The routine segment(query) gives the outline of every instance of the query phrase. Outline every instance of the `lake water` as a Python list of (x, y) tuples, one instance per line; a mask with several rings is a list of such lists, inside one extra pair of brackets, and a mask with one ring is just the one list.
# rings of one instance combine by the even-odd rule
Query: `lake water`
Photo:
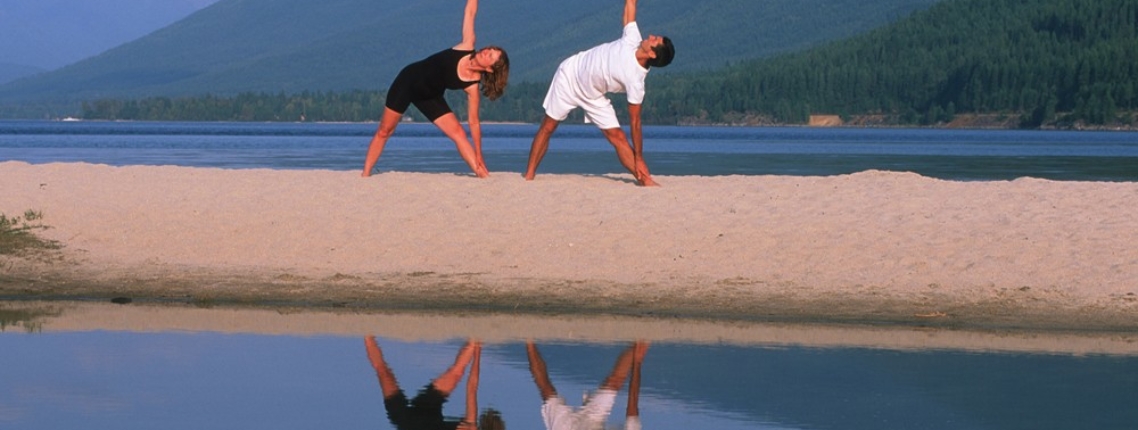
[[(574, 321), (561, 328), (537, 329), (551, 321), (540, 318), (502, 336), (497, 320), (485, 323), (424, 315), (407, 324), (337, 315), (334, 330), (312, 321), (310, 312), (267, 312), (252, 317), (253, 327), (178, 323), (182, 310), (157, 309), (141, 322), (120, 315), (135, 306), (95, 309), (77, 322), (66, 319), (74, 311), (42, 311), (23, 302), (0, 301), (0, 429), (391, 429), (376, 375), (365, 354), (364, 336), (374, 334), (397, 378), (409, 396), (448, 366), (468, 336), (484, 338), (477, 403), (500, 410), (509, 429), (541, 429), (540, 399), (527, 358), (525, 339), (535, 339), (557, 390), (574, 406), (610, 372), (618, 355), (635, 339), (650, 338), (637, 403), (644, 429), (1138, 429), (1138, 341), (1130, 334), (1068, 334), (962, 333), (949, 330), (902, 329), (861, 339), (864, 333), (813, 327), (723, 326), (699, 336), (677, 335), (707, 329), (697, 322), (633, 320), (618, 323)], [(873, 169), (911, 172), (950, 180), (1004, 180), (1025, 176), (1061, 180), (1138, 181), (1138, 133), (981, 130), (651, 127), (645, 129), (647, 158), (656, 175), (837, 175)], [(0, 121), (0, 161), (71, 162), (246, 168), (359, 170), (374, 124), (153, 123)], [(402, 124), (379, 162), (379, 171), (468, 172), (450, 143), (430, 124)], [(539, 172), (589, 174), (621, 172), (611, 148), (591, 125), (562, 125)], [(522, 172), (535, 125), (485, 125), (485, 155), (492, 172)], [(624, 422), (630, 387), (625, 383), (606, 422), (615, 429)], [(461, 416), (466, 396), (460, 387), (443, 408), (448, 416)], [(223, 325), (232, 315), (211, 314), (195, 319)]]
[[(915, 172), (926, 176), (955, 180), (1004, 180), (1027, 176), (1057, 180), (1138, 181), (1138, 133), (1122, 132), (754, 127), (649, 127), (645, 128), (645, 154), (655, 175), (838, 175), (873, 169)], [(19, 160), (35, 163), (58, 162), (84, 162), (117, 165), (170, 165), (241, 168), (359, 170), (376, 124), (91, 122), (0, 121), (0, 161)], [(449, 140), (431, 124), (401, 124), (377, 165), (378, 171), (469, 172)], [(602, 174), (623, 172), (611, 147), (592, 125), (564, 124), (557, 130), (538, 173)], [(536, 125), (488, 124), (484, 126), (484, 157), (492, 172), (524, 172)]]
[[(542, 429), (541, 400), (525, 343), (530, 338), (546, 365), (549, 381), (569, 405), (580, 406), (583, 395), (596, 389), (636, 338), (648, 339), (635, 400), (644, 429), (661, 430), (702, 429), (1134, 429), (1138, 422), (1138, 349), (1132, 336), (1092, 336), (938, 331), (898, 328), (858, 328), (730, 324), (614, 318), (599, 322), (536, 317), (416, 316), (169, 308), (83, 304), (71, 311), (66, 304), (0, 303), (0, 429), (396, 429), (387, 419), (381, 387), (365, 348), (365, 337), (373, 334), (390, 370), (409, 397), (452, 364), (469, 336), (483, 338), (476, 400), (479, 408), (500, 410), (508, 429)], [(606, 422), (614, 429), (625, 423), (631, 385), (625, 378)], [(462, 417), (467, 397), (464, 378), (443, 408), (446, 416)]]

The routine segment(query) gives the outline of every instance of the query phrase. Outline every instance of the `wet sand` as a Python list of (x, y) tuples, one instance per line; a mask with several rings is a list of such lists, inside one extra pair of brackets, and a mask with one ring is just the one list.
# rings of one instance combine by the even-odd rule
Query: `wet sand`
[(1138, 356), (1138, 333), (1003, 331), (955, 329), (949, 330), (902, 326), (882, 326), (851, 324), (798, 324), (759, 322), (734, 322), (604, 315), (563, 315), (491, 314), (295, 308), (257, 309), (234, 307), (201, 307), (183, 304), (138, 304), (119, 305), (106, 302), (17, 301), (0, 303), (0, 314), (19, 315), (22, 320), (14, 325), (44, 333), (56, 332), (67, 333), (101, 331), (147, 333), (170, 332), (251, 333), (259, 335), (363, 337), (369, 335), (412, 342), (437, 342), (474, 337), (488, 343), (514, 343), (526, 341), (584, 343), (622, 343), (637, 339), (657, 343), (677, 343), (693, 345), (731, 345), (776, 347), (857, 348), (900, 350), (949, 350), (982, 353), (1011, 353)]
[(0, 296), (23, 299), (72, 299), (130, 297), (137, 303), (150, 302), (346, 310), (413, 310), (543, 316), (602, 315), (752, 322), (812, 322), (959, 328), (1133, 332), (1138, 326), (1138, 183), (1062, 182), (1032, 179), (984, 182), (951, 182), (902, 173), (872, 171), (833, 177), (746, 176), (657, 178), (663, 188), (636, 188), (629, 176), (543, 175), (528, 183), (515, 173), (498, 173), (483, 181), (467, 175), (388, 172), (364, 179), (357, 172), (250, 170), (142, 166), (120, 167), (76, 163), (38, 164), (0, 162), (0, 212), (12, 217), (30, 209), (44, 214), (42, 236), (64, 245), (56, 254), (0, 258)]

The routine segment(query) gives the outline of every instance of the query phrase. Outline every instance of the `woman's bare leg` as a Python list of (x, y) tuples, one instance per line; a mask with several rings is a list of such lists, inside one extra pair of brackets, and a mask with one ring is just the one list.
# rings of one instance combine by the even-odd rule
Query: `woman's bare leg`
[(467, 379), (466, 396), (466, 410), (464, 422), (468, 424), (477, 422), (478, 413), (477, 392), (480, 379), (480, 367), (481, 343), (475, 343), (472, 362), (470, 364), (469, 374)]
[(399, 392), (400, 388), (394, 374), (385, 361), (381, 350), (378, 345), (374, 336), (367, 336), (365, 339), (365, 345), (368, 357), (375, 371), (385, 399), (391, 398)]
[(436, 389), (444, 396), (449, 397), (458, 384), (466, 370), (467, 365), (472, 361), (476, 352), (480, 353), (480, 344), (472, 340), (466, 343), (456, 356), (455, 361), (450, 368), (446, 370), (432, 381)]
[(376, 132), (371, 141), (367, 154), (363, 171), (361, 177), (369, 177), (382, 153), (387, 141), (392, 135), (396, 127), (401, 120), (403, 115), (386, 107)]
[(484, 178), (489, 176), (488, 170), (478, 165), (476, 155), (473, 147), (467, 137), (466, 131), (462, 127), (457, 118), (453, 113), (448, 113), (434, 120), (435, 125), (454, 142), (461, 158), (467, 163), (477, 177)]

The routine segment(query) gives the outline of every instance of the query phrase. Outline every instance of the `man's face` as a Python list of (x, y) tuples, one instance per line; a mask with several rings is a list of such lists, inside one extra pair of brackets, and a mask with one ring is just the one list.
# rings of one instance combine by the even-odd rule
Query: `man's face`
[(652, 52), (652, 48), (659, 46), (663, 44), (663, 37), (656, 35), (649, 35), (646, 39), (642, 40), (640, 45), (640, 49), (646, 52)]

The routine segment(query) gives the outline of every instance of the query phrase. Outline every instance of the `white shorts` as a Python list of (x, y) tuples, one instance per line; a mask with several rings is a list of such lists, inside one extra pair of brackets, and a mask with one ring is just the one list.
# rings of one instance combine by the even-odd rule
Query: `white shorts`
[(611, 102), (607, 97), (592, 98), (584, 96), (573, 76), (576, 65), (575, 57), (570, 57), (559, 66), (545, 98), (543, 104), (547, 116), (558, 121), (566, 119), (572, 110), (579, 107), (584, 111), (586, 122), (591, 122), (602, 130), (619, 128), (620, 125)]
[(624, 430), (642, 430), (642, 425), (640, 421), (639, 416), (628, 416), (625, 423)]
[(613, 390), (599, 389), (586, 399), (582, 407), (577, 410), (567, 405), (562, 397), (556, 396), (546, 400), (542, 407), (542, 415), (548, 430), (571, 430), (602, 429), (606, 420), (614, 405), (617, 392)]

